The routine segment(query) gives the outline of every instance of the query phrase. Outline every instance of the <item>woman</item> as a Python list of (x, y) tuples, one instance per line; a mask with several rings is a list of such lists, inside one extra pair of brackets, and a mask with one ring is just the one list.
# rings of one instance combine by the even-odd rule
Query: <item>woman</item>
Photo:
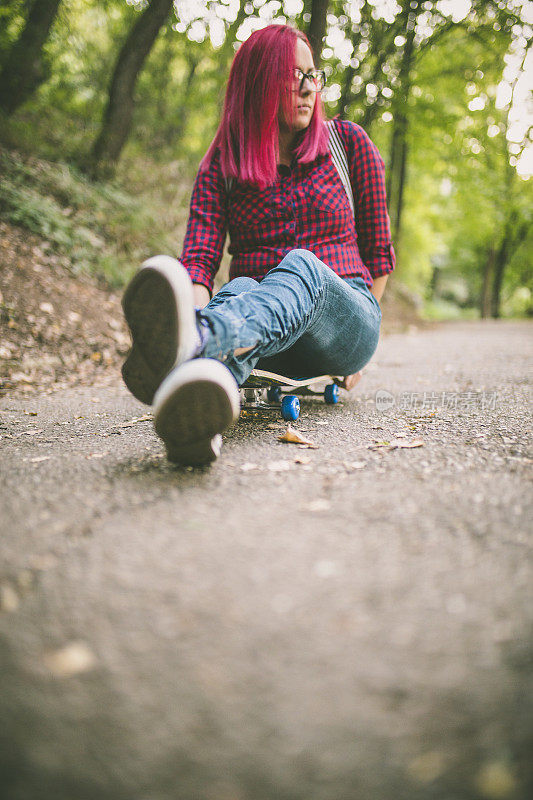
[[(192, 195), (188, 226), (180, 262), (163, 255), (147, 260), (128, 287), (122, 302), (134, 344), (122, 371), (128, 389), (143, 402), (154, 404), (155, 430), (165, 443), (169, 460), (185, 464), (207, 463), (218, 457), (222, 431), (239, 417), (239, 388), (254, 367), (300, 377), (327, 374), (346, 376), (338, 384), (350, 390), (377, 347), (381, 317), (379, 300), (394, 262), (385, 197), (383, 163), (376, 148), (358, 125), (337, 119), (333, 123), (348, 168), (354, 208), (333, 159), (320, 93), (325, 77), (315, 68), (307, 37), (286, 25), (271, 25), (252, 34), (238, 50), (231, 69), (220, 127), (199, 169)], [(215, 297), (210, 297), (228, 231), (232, 258), (229, 281)]]

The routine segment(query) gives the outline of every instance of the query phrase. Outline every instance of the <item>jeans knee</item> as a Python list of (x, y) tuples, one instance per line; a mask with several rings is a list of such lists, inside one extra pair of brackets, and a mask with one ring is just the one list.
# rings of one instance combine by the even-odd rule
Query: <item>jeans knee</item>
[(223, 287), (224, 289), (229, 288), (234, 289), (238, 289), (238, 293), (251, 290), (255, 288), (259, 285), (258, 281), (253, 278), (245, 276), (242, 276), (235, 278)]
[(280, 263), (278, 268), (282, 270), (288, 270), (299, 277), (312, 296), (316, 299), (321, 295), (330, 270), (315, 254), (308, 250), (304, 249), (294, 249), (287, 254)]
[(237, 295), (255, 289), (259, 285), (258, 281), (250, 277), (242, 276), (235, 278), (224, 285), (213, 299), (215, 299), (217, 295), (228, 296)]
[(286, 268), (290, 268), (299, 273), (304, 272), (310, 274), (318, 279), (322, 279), (329, 268), (311, 251), (302, 248), (298, 248), (289, 252), (279, 264)]

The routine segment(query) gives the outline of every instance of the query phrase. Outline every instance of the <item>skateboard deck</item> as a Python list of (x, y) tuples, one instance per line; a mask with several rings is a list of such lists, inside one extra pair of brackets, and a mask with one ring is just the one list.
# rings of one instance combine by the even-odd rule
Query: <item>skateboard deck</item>
[[(293, 378), (263, 370), (254, 369), (241, 387), (244, 403), (240, 406), (246, 417), (246, 410), (260, 411), (264, 410), (281, 409), (282, 417), (286, 420), (295, 420), (299, 417), (300, 405), (298, 396), (323, 396), (326, 404), (334, 404), (338, 403), (339, 388), (334, 382), (334, 378), (329, 375), (316, 376), (308, 378)], [(320, 389), (312, 388), (318, 384), (327, 384)], [(266, 401), (262, 395), (266, 394)]]
[[(273, 387), (288, 388), (297, 390), (306, 388), (310, 389), (315, 384), (325, 383), (333, 381), (333, 377), (329, 375), (325, 375), (300, 379), (285, 376), (264, 370), (253, 369), (246, 382), (240, 387), (246, 389), (251, 388), (256, 389), (261, 389)], [(322, 394), (322, 392), (315, 391), (316, 394)], [(300, 391), (296, 391), (297, 395), (302, 393)]]

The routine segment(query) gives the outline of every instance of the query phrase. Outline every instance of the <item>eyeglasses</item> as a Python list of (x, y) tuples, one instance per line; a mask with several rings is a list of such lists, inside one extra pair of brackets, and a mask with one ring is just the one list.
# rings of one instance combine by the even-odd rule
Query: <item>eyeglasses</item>
[(325, 72), (322, 70), (314, 70), (308, 73), (303, 72), (300, 68), (294, 68), (293, 82), (295, 87), (298, 86), (298, 91), (302, 90), (304, 82), (306, 79), (310, 82), (312, 91), (318, 92), (322, 90), (324, 87), (326, 80)]

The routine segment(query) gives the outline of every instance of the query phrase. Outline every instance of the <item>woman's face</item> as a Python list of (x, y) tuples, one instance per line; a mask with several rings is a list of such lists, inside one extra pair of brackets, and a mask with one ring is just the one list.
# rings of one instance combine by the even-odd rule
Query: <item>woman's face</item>
[[(292, 88), (291, 96), (293, 105), (293, 117), (292, 124), (288, 125), (285, 119), (283, 127), (289, 128), (295, 132), (306, 129), (310, 124), (316, 100), (316, 93), (312, 87), (309, 79), (305, 79), (301, 88), (296, 83)], [(305, 73), (309, 73), (315, 69), (311, 51), (305, 42), (298, 38), (296, 44), (295, 63), (295, 67)]]

